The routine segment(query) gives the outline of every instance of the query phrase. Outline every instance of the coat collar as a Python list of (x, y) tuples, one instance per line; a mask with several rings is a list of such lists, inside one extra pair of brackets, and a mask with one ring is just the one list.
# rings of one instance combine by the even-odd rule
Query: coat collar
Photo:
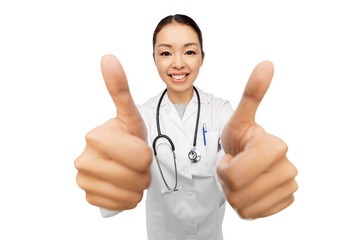
[[(203, 104), (208, 103), (210, 102), (210, 98), (209, 94), (206, 93), (201, 90), (202, 89), (197, 88), (200, 98), (200, 103)], [(152, 98), (150, 103), (152, 108), (154, 108), (156, 109), (160, 98), (163, 91), (161, 91), (158, 95)], [(161, 103), (161, 107), (166, 106), (164, 105), (172, 104), (172, 103), (168, 97), (168, 96), (166, 93), (163, 98)], [(197, 97), (195, 91), (193, 95), (193, 96), (189, 103), (191, 103), (192, 102), (197, 104), (198, 102)]]

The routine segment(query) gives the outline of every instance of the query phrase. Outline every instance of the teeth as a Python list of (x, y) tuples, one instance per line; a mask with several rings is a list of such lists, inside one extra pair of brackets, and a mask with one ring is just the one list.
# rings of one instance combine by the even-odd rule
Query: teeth
[(182, 75), (171, 75), (171, 77), (178, 80), (182, 79), (186, 77), (186, 74)]

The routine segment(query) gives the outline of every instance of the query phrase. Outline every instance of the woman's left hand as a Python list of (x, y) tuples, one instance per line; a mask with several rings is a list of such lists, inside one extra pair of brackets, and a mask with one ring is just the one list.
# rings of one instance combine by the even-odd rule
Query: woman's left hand
[(218, 165), (217, 172), (228, 202), (236, 210), (240, 217), (247, 219), (254, 219), (269, 216), (278, 212), (284, 209), (293, 203), (294, 199), (293, 193), (297, 190), (298, 186), (295, 178), (297, 174), (297, 170), (293, 164), (288, 160), (286, 154), (288, 147), (282, 140), (265, 132), (261, 126), (255, 123), (255, 115), (258, 107), (270, 84), (273, 74), (273, 66), (271, 62), (262, 62), (256, 66), (250, 77), (240, 102), (235, 112), (223, 130), (222, 139), (222, 145), (226, 154)]

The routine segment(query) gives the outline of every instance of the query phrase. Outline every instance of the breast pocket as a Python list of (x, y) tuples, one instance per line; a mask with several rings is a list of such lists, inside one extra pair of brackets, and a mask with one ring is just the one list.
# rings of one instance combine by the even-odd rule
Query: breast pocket
[(216, 170), (217, 155), (218, 151), (219, 141), (220, 134), (218, 130), (214, 131), (209, 131), (205, 133), (205, 140), (203, 135), (202, 133), (201, 149), (200, 149), (202, 156), (201, 161), (195, 164), (199, 164), (198, 165), (196, 169), (197, 171), (196, 175), (204, 177), (210, 177), (215, 176)]

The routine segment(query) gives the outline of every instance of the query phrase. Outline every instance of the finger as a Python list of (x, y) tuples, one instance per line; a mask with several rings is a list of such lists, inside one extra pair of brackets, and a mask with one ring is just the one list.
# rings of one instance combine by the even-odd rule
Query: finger
[(218, 166), (222, 166), (222, 168), (227, 167), (231, 162), (233, 158), (233, 156), (229, 154), (225, 154), (221, 159), (218, 165)]
[(108, 182), (97, 179), (83, 173), (79, 172), (76, 179), (77, 183), (86, 193), (96, 195), (117, 202), (137, 203), (140, 202), (143, 196), (143, 192), (139, 193), (140, 192), (135, 192), (120, 188)]
[(233, 118), (240, 122), (255, 122), (255, 117), (257, 109), (267, 90), (271, 82), (273, 76), (274, 70), (273, 64), (269, 61), (265, 61), (258, 64), (254, 69), (247, 83), (241, 100), (235, 112), (234, 113)]
[(128, 86), (128, 82), (124, 71), (120, 63), (116, 57), (111, 55), (104, 55), (101, 61), (101, 68), (104, 80), (109, 93), (112, 98), (115, 105), (117, 109), (117, 116), (119, 117), (128, 124), (135, 122), (142, 122), (141, 117), (135, 104), (133, 100)]
[(242, 152), (237, 155), (232, 159), (230, 163), (226, 164), (219, 164), (218, 169), (218, 174), (221, 179), (225, 182), (230, 189), (235, 190), (242, 188), (252, 182), (256, 178), (269, 169), (271, 166), (280, 161), (286, 156), (287, 149), (287, 145), (280, 139), (272, 135), (268, 134), (264, 134), (257, 144), (247, 148)]
[(116, 122), (109, 120), (108, 122), (96, 128), (89, 132), (86, 136), (86, 140), (87, 144), (84, 152), (94, 153), (94, 149), (106, 156), (109, 159), (117, 162), (133, 170), (141, 172), (145, 172), (149, 171), (149, 168), (152, 161), (152, 151), (145, 141), (137, 137), (119, 130), (117, 127)]
[(280, 202), (274, 206), (270, 209), (264, 212), (259, 215), (259, 218), (267, 217), (277, 213), (285, 209), (291, 205), (294, 202), (295, 198), (293, 195), (286, 199), (285, 200)]
[(126, 202), (114, 201), (105, 197), (91, 193), (86, 193), (86, 200), (92, 205), (99, 207), (104, 208), (108, 210), (115, 211), (120, 211), (132, 209), (136, 207), (138, 203), (132, 203)]
[(274, 166), (270, 170), (263, 174), (257, 179), (242, 189), (238, 190), (228, 191), (227, 198), (228, 201), (231, 206), (237, 209), (242, 209), (254, 203), (275, 189), (287, 182), (295, 178), (297, 171), (295, 167), (290, 163), (286, 157)]
[(283, 202), (288, 202), (288, 198), (289, 199), (293, 198), (293, 193), (297, 190), (298, 186), (295, 180), (286, 183), (282, 185), (261, 199), (250, 206), (246, 208), (239, 210), (240, 215), (245, 218), (250, 218), (252, 219), (261, 217), (270, 213), (276, 213), (275, 209), (279, 211), (282, 210), (276, 206), (282, 205)]
[(79, 171), (84, 173), (97, 179), (109, 182), (121, 188), (136, 192), (142, 192), (149, 186), (151, 179), (151, 172), (140, 173), (115, 162), (107, 159), (92, 158), (88, 158), (85, 156), (80, 156), (80, 158), (76, 160), (76, 167)]

